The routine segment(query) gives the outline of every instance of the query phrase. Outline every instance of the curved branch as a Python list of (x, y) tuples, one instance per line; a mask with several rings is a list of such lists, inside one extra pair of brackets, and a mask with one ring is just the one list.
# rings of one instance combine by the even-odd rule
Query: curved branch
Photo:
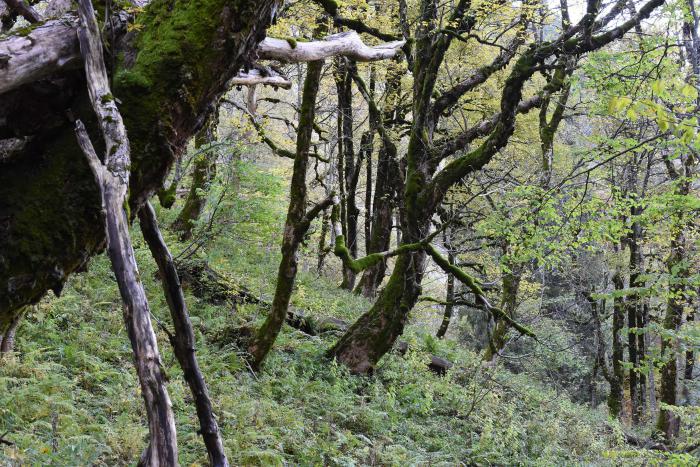
[(466, 286), (467, 286), (474, 295), (478, 303), (482, 304), (496, 319), (502, 319), (519, 332), (537, 340), (535, 333), (528, 328), (518, 323), (514, 320), (505, 312), (499, 308), (493, 306), (488, 302), (482, 289), (475, 278), (471, 276), (452, 264), (445, 258), (431, 245), (427, 243), (425, 250), (433, 259), (437, 265), (447, 273), (451, 274)]
[(339, 210), (336, 204), (332, 210), (331, 219), (335, 234), (335, 241), (334, 254), (341, 259), (344, 265), (356, 274), (383, 261), (388, 258), (396, 256), (406, 252), (425, 249), (426, 241), (402, 245), (395, 249), (377, 253), (371, 253), (364, 257), (358, 259), (354, 259), (346, 245), (344, 236), (342, 232), (342, 226), (339, 219)]
[(299, 42), (291, 39), (287, 40), (272, 38), (266, 38), (258, 45), (258, 56), (262, 59), (270, 59), (291, 62), (305, 62), (322, 60), (334, 56), (342, 55), (354, 60), (364, 62), (381, 60), (394, 57), (406, 41), (395, 41), (371, 47), (364, 44), (359, 35), (354, 31), (350, 31), (327, 36), (324, 40), (309, 42)]
[(460, 97), (467, 93), (486, 81), (495, 72), (505, 68), (510, 61), (515, 55), (519, 47), (523, 42), (522, 36), (517, 36), (491, 63), (478, 69), (470, 76), (442, 94), (438, 97), (433, 105), (434, 116), (437, 117), (450, 107), (457, 103)]
[(42, 20), (41, 16), (38, 13), (34, 8), (26, 3), (22, 0), (4, 0), (12, 10), (26, 19), (29, 23), (33, 24), (38, 22)]
[(321, 6), (325, 10), (327, 14), (331, 16), (336, 26), (344, 26), (354, 30), (360, 33), (365, 33), (373, 36), (385, 41), (392, 41), (399, 40), (400, 36), (392, 34), (384, 33), (375, 28), (366, 25), (361, 20), (343, 17), (338, 15), (339, 4), (334, 0), (315, 0), (315, 2)]

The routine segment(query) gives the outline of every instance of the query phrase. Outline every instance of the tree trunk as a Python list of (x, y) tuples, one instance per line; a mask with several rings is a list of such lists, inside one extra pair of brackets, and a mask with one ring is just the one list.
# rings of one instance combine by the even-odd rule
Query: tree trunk
[(180, 240), (189, 240), (192, 236), (192, 231), (206, 204), (206, 192), (216, 175), (216, 152), (205, 147), (215, 141), (216, 121), (218, 116), (215, 110), (209, 117), (205, 125), (195, 138), (195, 148), (203, 151), (194, 157), (191, 186), (183, 207), (172, 227), (176, 231), (180, 231)]
[[(515, 312), (518, 306), (517, 299), (521, 276), (521, 266), (509, 265), (511, 272), (504, 272), (502, 278), (502, 292), (501, 307), (511, 318), (515, 319)], [(506, 343), (506, 337), (509, 327), (505, 320), (497, 320), (487, 348), (484, 355), (484, 361), (492, 361), (503, 349)]]
[(271, 309), (265, 322), (257, 333), (249, 348), (253, 366), (258, 369), (271, 349), (285, 321), (297, 271), (298, 249), (312, 219), (305, 213), (307, 198), (306, 176), (315, 112), (315, 103), (319, 87), (323, 62), (309, 62), (304, 85), (297, 137), (297, 146), (290, 191), (290, 202), (287, 215), (282, 243), (282, 258), (279, 266), (275, 293)]
[(152, 206), (148, 202), (138, 211), (140, 226), (144, 237), (157, 264), (164, 292), (169, 308), (174, 327), (174, 334), (169, 334), (170, 341), (194, 400), (200, 425), (199, 432), (202, 436), (208, 453), (210, 465), (214, 467), (227, 467), (228, 463), (217, 423), (213, 413), (212, 405), (204, 377), (199, 367), (195, 352), (196, 345), (194, 334), (177, 271), (170, 252), (161, 235)]
[(103, 48), (91, 0), (79, 0), (79, 11), (82, 24), (78, 31), (81, 51), (84, 58), (89, 95), (105, 141), (105, 166), (99, 159), (81, 121), (76, 122), (76, 134), (80, 146), (86, 156), (101, 189), (102, 199), (106, 222), (107, 250), (118, 285), (123, 303), (123, 315), (134, 356), (135, 364), (148, 417), (150, 438), (148, 447), (139, 461), (140, 466), (177, 465), (178, 452), (175, 423), (170, 400), (165, 384), (166, 379), (161, 363), (156, 336), (151, 323), (149, 306), (135, 259), (126, 212), (130, 170), (130, 148), (123, 122), (110, 91), (102, 54)]
[(317, 274), (320, 276), (322, 273), (325, 259), (330, 249), (327, 245), (327, 239), (329, 230), (330, 218), (330, 212), (326, 210), (323, 215), (317, 256)]
[[(343, 178), (344, 186), (344, 197), (341, 201), (343, 207), (342, 214), (343, 229), (347, 247), (353, 257), (357, 256), (358, 247), (357, 240), (358, 217), (359, 211), (356, 202), (356, 194), (357, 182), (355, 178), (356, 163), (355, 158), (353, 135), (352, 88), (352, 82), (350, 68), (353, 65), (341, 56), (338, 60), (338, 67), (336, 79), (336, 85), (338, 97), (338, 107), (340, 128), (339, 135), (342, 145), (339, 141), (339, 157), (341, 152), (343, 162), (342, 173), (338, 176)], [(343, 267), (343, 280), (340, 287), (347, 290), (353, 290), (357, 275), (347, 267)]]
[[(455, 289), (455, 279), (453, 274), (447, 274), (446, 303), (444, 307), (444, 313), (442, 322), (436, 334), (436, 338), (443, 338), (446, 334), (450, 324), (454, 309)], [(450, 251), (448, 255), (450, 263), (454, 264), (455, 260), (454, 254)]]
[(419, 251), (399, 256), (389, 281), (370, 310), (359, 318), (328, 352), (329, 356), (346, 365), (353, 373), (360, 374), (371, 372), (380, 358), (390, 350), (398, 337), (402, 334), (409, 312), (415, 304), (420, 294), (420, 283), (426, 253)]
[[(628, 339), (628, 345), (629, 361), (632, 365), (629, 371), (629, 379), (632, 420), (633, 424), (639, 424), (644, 404), (643, 390), (646, 378), (639, 370), (641, 362), (644, 356), (644, 345), (643, 334), (629, 332)], [(640, 281), (643, 265), (643, 258), (640, 243), (642, 231), (639, 222), (635, 220), (632, 226), (631, 233), (627, 240), (629, 251), (630, 287), (643, 287), (644, 283)], [(640, 294), (636, 293), (628, 296), (627, 303), (628, 329), (637, 328), (641, 330), (644, 326), (643, 305)], [(632, 208), (631, 216), (637, 216), (636, 209)]]
[(3, 333), (0, 334), (0, 353), (4, 353), (13, 352), (14, 350), (16, 332), (23, 317), (25, 313), (25, 309), (22, 309), (15, 313), (15, 314), (5, 328)]
[[(664, 364), (661, 371), (661, 378), (660, 401), (665, 404), (675, 406), (678, 402), (678, 367), (677, 346), (673, 337), (662, 339), (662, 354), (668, 359)], [(675, 284), (670, 287), (667, 302), (666, 313), (663, 324), (665, 329), (674, 332), (678, 330), (682, 323), (684, 303), (684, 284)], [(676, 230), (671, 242), (671, 252), (667, 261), (667, 268), (670, 275), (677, 281), (683, 278), (683, 271), (677, 271), (678, 267), (685, 260), (685, 236), (683, 230), (677, 225)], [(661, 407), (657, 420), (657, 427), (664, 435), (667, 442), (672, 442), (678, 435), (680, 424), (679, 418), (669, 410)]]
[[(389, 248), (393, 221), (394, 199), (400, 183), (400, 176), (397, 165), (397, 158), (396, 147), (388, 144), (382, 139), (378, 154), (374, 194), (372, 201), (370, 237), (368, 237), (367, 254), (385, 251)], [(384, 126), (390, 128), (397, 107), (402, 75), (397, 71), (398, 67), (392, 63), (389, 67), (388, 73), (385, 106), (381, 116)], [(360, 282), (362, 295), (368, 298), (374, 298), (378, 289), (385, 277), (387, 266), (386, 261), (382, 261), (364, 271)]]
[[(686, 351), (685, 357), (684, 380), (688, 382), (693, 380), (694, 367), (695, 361), (695, 356), (692, 347)], [(691, 327), (695, 319), (695, 311), (694, 309), (689, 312), (687, 317), (686, 322)]]
[[(624, 353), (621, 332), (625, 323), (625, 305), (622, 297), (615, 296), (613, 300), (612, 344), (612, 377), (610, 381), (610, 393), (608, 399), (608, 404), (610, 415), (618, 417), (622, 414), (624, 394), (624, 371), (623, 367)], [(624, 287), (623, 279), (619, 267), (615, 272), (612, 279), (615, 291), (622, 291)]]
[[(448, 273), (447, 275), (446, 294), (443, 318), (440, 326), (436, 334), (436, 338), (443, 338), (446, 334), (450, 324), (454, 309), (455, 291), (455, 279), (454, 274)], [(449, 263), (454, 264), (456, 263), (456, 256), (452, 244), (451, 231), (448, 226), (443, 233), (443, 243), (448, 252), (448, 259)], [(443, 222), (448, 221), (447, 219), (442, 219)]]

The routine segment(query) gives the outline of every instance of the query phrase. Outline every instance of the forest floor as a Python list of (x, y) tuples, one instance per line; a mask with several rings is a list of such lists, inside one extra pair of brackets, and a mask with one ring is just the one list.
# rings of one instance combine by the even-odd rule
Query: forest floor
[[(383, 359), (371, 377), (355, 377), (323, 356), (338, 335), (332, 332), (313, 337), (286, 325), (262, 371), (253, 374), (242, 357), (243, 348), (232, 337), (237, 329), (250, 329), (261, 324), (266, 309), (258, 305), (212, 305), (186, 292), (198, 343), (197, 355), (208, 383), (231, 464), (238, 465), (626, 465), (660, 461), (655, 454), (638, 451), (624, 444), (622, 426), (607, 419), (604, 403), (595, 410), (571, 400), (566, 391), (548, 388), (534, 374), (483, 365), (478, 354), (466, 349), (455, 336), (440, 342), (432, 337), (435, 330), (417, 322), (407, 328), (408, 354), (391, 353)], [(123, 322), (118, 291), (105, 254), (92, 259), (87, 272), (72, 276), (59, 298), (50, 294), (30, 312), (19, 329), (16, 351), (0, 364), (0, 435), (13, 444), (0, 447), (0, 465), (133, 465), (143, 449), (148, 431)], [(283, 176), (266, 166), (242, 162), (236, 167), (235, 190), (221, 197), (222, 228), (200, 253), (212, 268), (229, 275), (257, 295), (269, 300), (273, 292), (287, 191)], [(292, 306), (315, 318), (330, 317), (351, 321), (370, 305), (369, 301), (338, 289), (336, 279), (315, 274), (316, 254), (310, 246), (305, 252)], [(182, 465), (206, 465), (206, 454), (200, 437), (193, 403), (163, 331), (157, 332), (176, 416)], [(137, 258), (156, 320), (170, 327), (167, 309), (149, 252), (135, 225), (133, 232)], [(445, 376), (437, 376), (425, 367), (430, 354), (450, 359), (456, 366)], [(169, 231), (164, 232), (175, 255), (187, 248)], [(158, 211), (163, 226), (170, 224), (179, 205), (170, 211)], [(327, 257), (328, 263), (337, 268), (335, 258)]]

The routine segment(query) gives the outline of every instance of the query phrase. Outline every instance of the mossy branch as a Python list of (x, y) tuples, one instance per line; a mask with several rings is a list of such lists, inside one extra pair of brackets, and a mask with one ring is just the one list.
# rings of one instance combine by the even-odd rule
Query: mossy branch
[(376, 253), (372, 253), (364, 257), (358, 259), (354, 259), (346, 245), (339, 219), (339, 206), (335, 205), (332, 211), (331, 218), (335, 232), (335, 241), (334, 254), (340, 258), (345, 266), (355, 273), (359, 273), (391, 257), (397, 256), (403, 253), (421, 250), (425, 248), (429, 241), (427, 240), (414, 243), (401, 245), (397, 249)]
[(468, 287), (475, 296), (477, 303), (481, 303), (496, 319), (501, 319), (505, 321), (512, 327), (522, 334), (529, 336), (537, 340), (535, 333), (528, 328), (518, 323), (502, 310), (491, 305), (486, 298), (483, 290), (478, 283), (476, 279), (451, 263), (445, 258), (431, 245), (427, 244), (425, 247), (426, 252), (430, 255), (438, 266), (446, 272), (454, 275), (454, 277)]

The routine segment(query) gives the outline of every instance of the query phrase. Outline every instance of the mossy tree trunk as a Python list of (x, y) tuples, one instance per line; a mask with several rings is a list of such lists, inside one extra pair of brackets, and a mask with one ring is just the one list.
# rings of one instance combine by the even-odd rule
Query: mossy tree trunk
[[(443, 317), (439, 328), (436, 334), (436, 337), (441, 339), (446, 335), (453, 316), (455, 304), (455, 279), (454, 274), (448, 273), (446, 281), (446, 293)], [(456, 256), (452, 241), (453, 229), (448, 226), (443, 232), (443, 244), (447, 250), (448, 256), (448, 261), (452, 264), (456, 264)], [(441, 216), (441, 222), (450, 222), (445, 216)]]
[[(27, 143), (15, 146), (4, 162), (0, 177), (0, 219), (10, 219), (2, 228), (0, 253), (0, 314), (6, 315), (25, 305), (37, 302), (49, 288), (59, 290), (68, 276), (85, 265), (89, 258), (104, 248), (105, 233), (96, 184), (75, 140), (72, 121), (66, 117), (66, 109), (83, 120), (93, 137), (99, 133), (85, 91), (85, 78), (81, 71), (76, 34), (77, 22), (73, 13), (47, 23), (32, 31), (33, 35), (51, 35), (51, 42), (32, 41), (30, 46), (17, 50), (11, 61), (22, 60), (22, 56), (43, 57), (36, 48), (61, 45), (70, 58), (63, 67), (44, 67), (41, 75), (0, 92), (0, 135), (12, 135)], [(118, 98), (131, 143), (133, 155), (129, 192), (131, 207), (137, 207), (161, 186), (175, 157), (202, 125), (214, 102), (226, 89), (227, 82), (248, 62), (262, 39), (277, 7), (275, 0), (204, 0), (200, 2), (153, 0), (136, 16), (137, 27), (126, 35), (125, 11), (114, 17), (115, 30), (105, 36), (116, 40), (110, 47), (119, 58), (112, 73), (114, 97)], [(25, 38), (10, 35), (0, 38), (0, 45)]]
[[(612, 373), (609, 379), (610, 391), (608, 398), (608, 407), (611, 416), (620, 417), (622, 413), (624, 398), (624, 348), (621, 334), (625, 324), (625, 302), (622, 296), (617, 295), (613, 297), (612, 341)], [(624, 289), (624, 282), (621, 271), (618, 266), (612, 278), (615, 292), (621, 293)]]
[[(357, 233), (359, 209), (356, 203), (357, 179), (354, 172), (361, 167), (357, 167), (354, 148), (353, 113), (351, 68), (354, 64), (344, 57), (337, 57), (336, 86), (338, 102), (338, 134), (339, 138), (338, 145), (338, 177), (342, 178), (341, 215), (343, 226), (343, 233), (346, 239), (347, 246), (353, 256), (357, 256), (358, 247), (357, 240)], [(352, 290), (356, 280), (356, 274), (347, 267), (343, 267), (343, 280), (340, 287), (347, 290)]]
[[(502, 286), (501, 307), (511, 318), (515, 319), (516, 312), (518, 305), (518, 293), (521, 280), (522, 266), (511, 264), (509, 267), (509, 272), (502, 273)], [(491, 361), (502, 351), (507, 342), (506, 338), (509, 327), (506, 321), (502, 320), (498, 320), (495, 325), (492, 335), (490, 336), (489, 343), (484, 355), (484, 360)]]
[(297, 272), (298, 249), (313, 219), (336, 200), (333, 195), (307, 212), (306, 207), (308, 197), (306, 183), (307, 170), (315, 112), (315, 104), (320, 82), (323, 61), (309, 62), (304, 83), (302, 101), (297, 134), (296, 149), (290, 192), (290, 202), (286, 218), (281, 250), (282, 258), (279, 265), (274, 298), (267, 318), (253, 339), (249, 347), (253, 368), (259, 368), (272, 347), (286, 319)]
[[(586, 294), (586, 299), (589, 304), (593, 320), (596, 344), (596, 362), (594, 368), (594, 374), (599, 367), (605, 379), (609, 383), (610, 389), (607, 400), (608, 409), (611, 416), (619, 417), (622, 409), (623, 393), (622, 380), (619, 378), (623, 375), (619, 366), (615, 367), (615, 360), (612, 366), (608, 360), (606, 340), (602, 328), (602, 324), (600, 314), (601, 310), (605, 311), (605, 300), (597, 300), (593, 298), (594, 292), (591, 291)], [(620, 316), (623, 311), (613, 311), (613, 359), (619, 359), (621, 355), (621, 347), (622, 343), (619, 334), (621, 323), (624, 323), (624, 315)]]
[[(632, 365), (629, 371), (629, 381), (632, 418), (633, 423), (637, 424), (640, 422), (644, 406), (644, 389), (646, 384), (644, 374), (640, 372), (641, 362), (644, 358), (645, 349), (643, 335), (636, 333), (634, 329), (643, 329), (645, 325), (644, 320), (642, 299), (640, 294), (635, 293), (628, 296), (626, 301), (627, 311), (627, 327), (631, 330), (628, 335), (628, 351), (629, 361)], [(644, 283), (640, 279), (643, 273), (643, 257), (640, 243), (642, 231), (638, 220), (633, 220), (630, 234), (626, 241), (629, 248), (629, 284), (631, 288), (643, 287)], [(633, 206), (631, 214), (633, 218), (638, 215), (637, 211)]]
[[(679, 381), (678, 360), (678, 345), (674, 336), (682, 324), (684, 309), (687, 304), (687, 282), (690, 272), (687, 260), (688, 254), (688, 241), (686, 237), (687, 224), (690, 220), (684, 211), (682, 206), (676, 206), (671, 213), (672, 222), (670, 252), (666, 260), (666, 266), (669, 276), (669, 284), (665, 315), (663, 323), (664, 328), (671, 332), (671, 336), (662, 339), (662, 353), (666, 360), (662, 367), (661, 372), (660, 402), (669, 405), (674, 406), (678, 404)], [(680, 424), (680, 418), (670, 410), (661, 407), (657, 419), (657, 429), (664, 435), (667, 442), (672, 443), (679, 434)], [(676, 171), (671, 164), (667, 162), (667, 167), (672, 180), (676, 185), (675, 194), (681, 197), (686, 197), (690, 192), (690, 177), (693, 167), (692, 157), (688, 157), (683, 168), (683, 172)]]
[[(446, 294), (443, 317), (439, 328), (436, 334), (436, 338), (444, 338), (449, 328), (454, 312), (455, 288), (455, 279), (453, 274), (448, 274), (446, 284)], [(451, 250), (448, 255), (448, 260), (454, 264), (455, 260), (455, 255)]]
[[(400, 190), (401, 178), (398, 168), (398, 157), (395, 145), (381, 138), (378, 156), (371, 212), (369, 235), (367, 239), (367, 254), (382, 252), (388, 249), (390, 245), (395, 200), (397, 191)], [(386, 131), (391, 132), (399, 106), (398, 97), (401, 85), (401, 74), (397, 63), (390, 63), (387, 71), (386, 94), (384, 108), (380, 115), (373, 118), (380, 118)], [(378, 288), (384, 279), (387, 267), (385, 260), (365, 270), (358, 286), (363, 296), (374, 299)]]
[(186, 199), (182, 209), (171, 227), (180, 233), (181, 240), (190, 240), (195, 224), (201, 215), (206, 205), (206, 192), (216, 176), (217, 152), (212, 148), (206, 148), (216, 140), (215, 134), (217, 125), (218, 111), (215, 110), (209, 117), (203, 128), (198, 132), (195, 138), (195, 148), (201, 151), (193, 158), (192, 182)]

